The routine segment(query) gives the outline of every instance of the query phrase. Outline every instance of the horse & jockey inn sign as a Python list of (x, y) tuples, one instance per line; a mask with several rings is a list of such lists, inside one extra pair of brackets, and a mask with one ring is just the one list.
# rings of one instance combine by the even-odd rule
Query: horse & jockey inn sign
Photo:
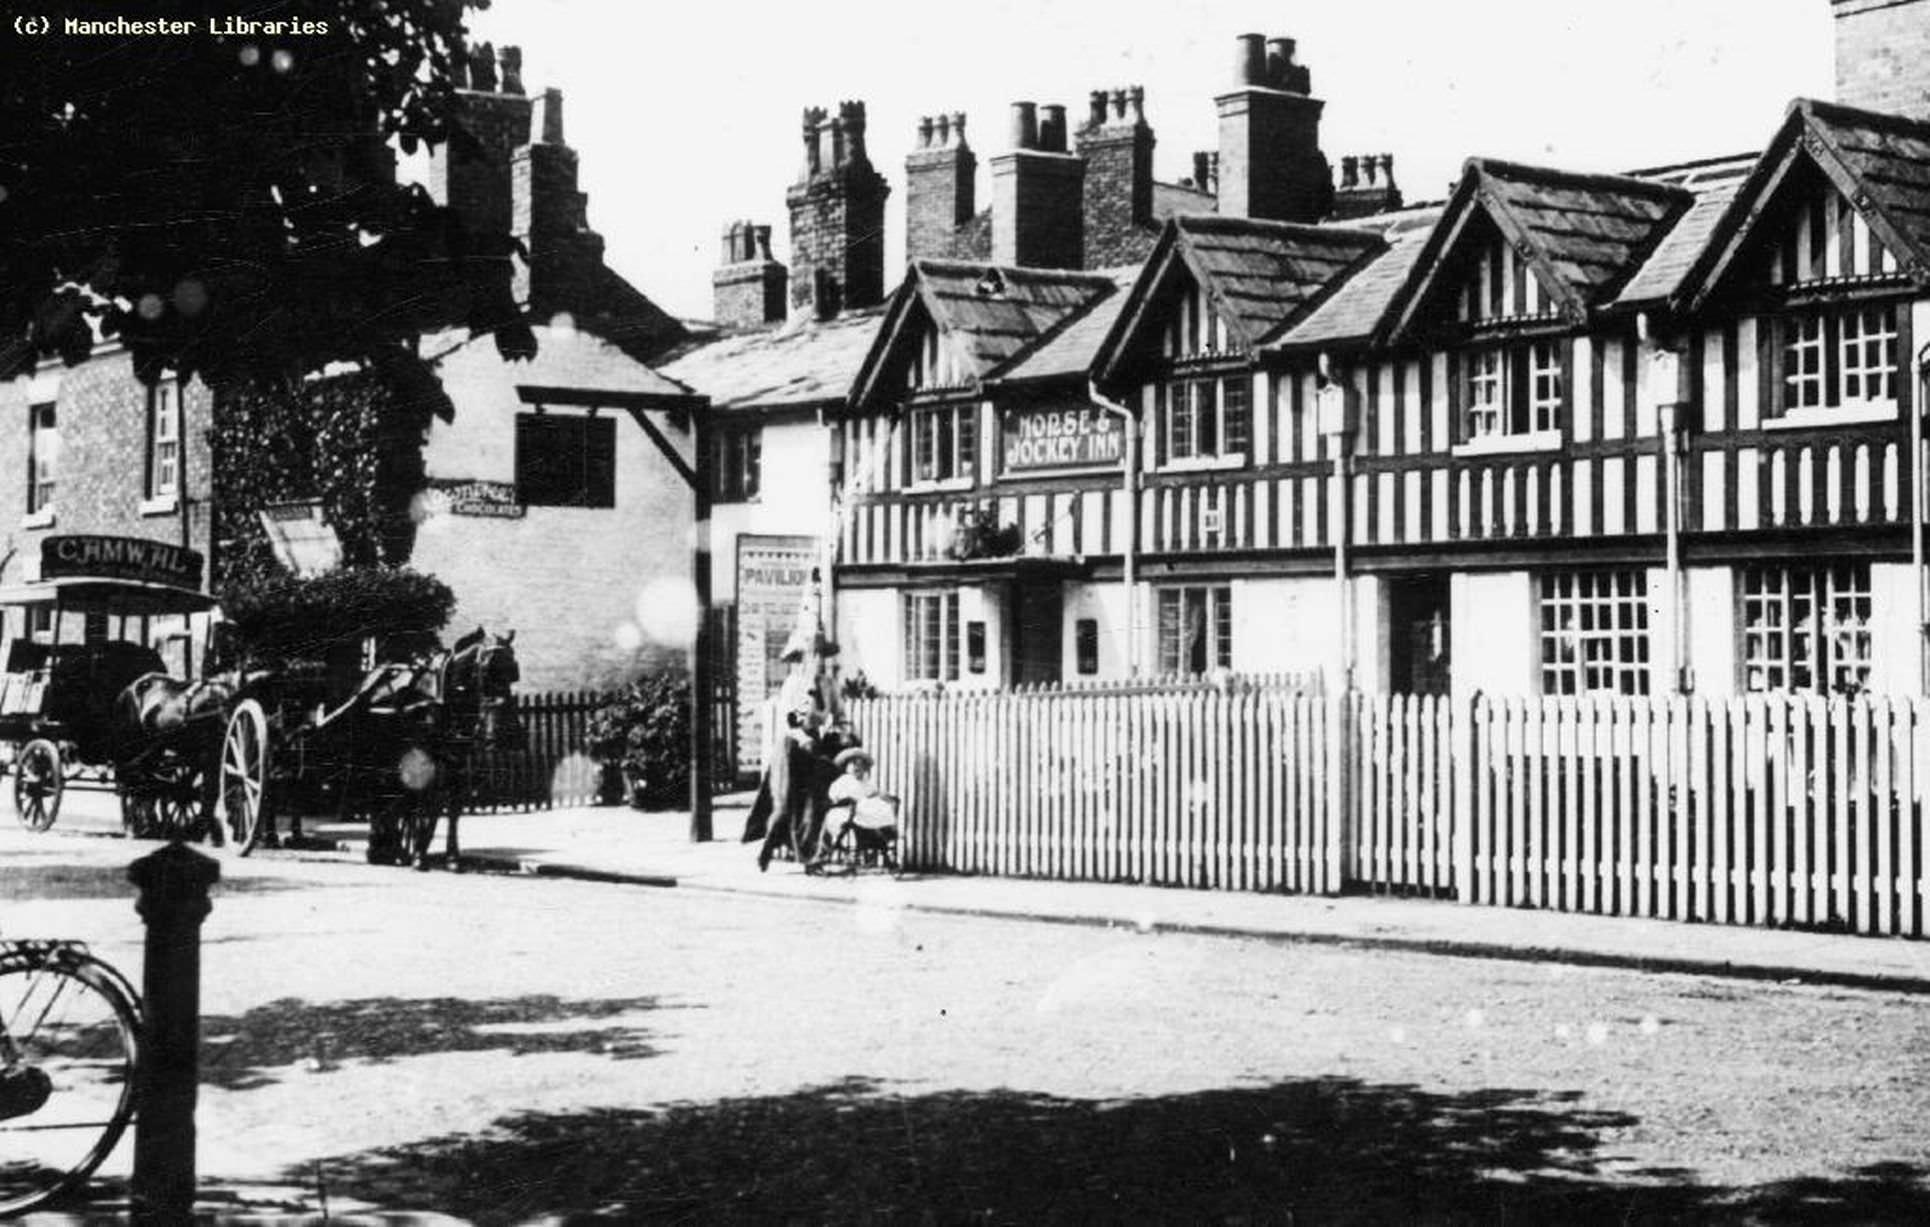
[(191, 549), (148, 539), (87, 535), (58, 535), (44, 538), (40, 544), (40, 579), (45, 580), (68, 578), (107, 580), (166, 585), (198, 590), (203, 574), (203, 555)]
[(1090, 406), (1004, 408), (999, 419), (1004, 473), (1106, 468), (1120, 465), (1124, 452), (1124, 434), (1118, 422), (1108, 413)]

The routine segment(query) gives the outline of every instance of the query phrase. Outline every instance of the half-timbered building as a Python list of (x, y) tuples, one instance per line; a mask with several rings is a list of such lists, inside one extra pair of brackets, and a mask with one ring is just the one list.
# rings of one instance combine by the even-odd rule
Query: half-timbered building
[[(905, 337), (879, 340), (841, 431), (847, 465), (843, 587), (895, 586), (896, 611), (870, 595), (840, 607), (906, 683), (1044, 680), (1047, 669), (970, 669), (976, 644), (1058, 639), (1058, 675), (1321, 669), (1330, 685), (1409, 693), (1618, 694), (1918, 690), (1924, 651), (1919, 345), (1930, 316), (1930, 89), (1862, 65), (1892, 34), (1930, 34), (1930, 3), (1837, 0), (1840, 102), (1795, 102), (1760, 153), (1619, 174), (1589, 174), (1474, 158), (1442, 205), (1343, 219), (1232, 211), (1222, 182), (1218, 216), (1172, 216), (1089, 358), (1089, 393), (1068, 420), (1122, 424), (1121, 461), (1077, 475), (996, 464), (1013, 441), (1004, 407), (1026, 365), (973, 369), (939, 311), (905, 308)], [(1017, 532), (1017, 556), (1002, 568), (932, 550), (988, 506)], [(924, 481), (932, 441), (966, 433), (982, 455), (974, 469)], [(1011, 592), (1059, 592), (1057, 635), (1027, 625), (1050, 600), (1034, 595), (965, 608), (983, 573)], [(1298, 83), (1243, 77), (1237, 88), (1268, 107)], [(918, 425), (974, 403), (946, 437)], [(960, 606), (916, 598), (957, 588)]]

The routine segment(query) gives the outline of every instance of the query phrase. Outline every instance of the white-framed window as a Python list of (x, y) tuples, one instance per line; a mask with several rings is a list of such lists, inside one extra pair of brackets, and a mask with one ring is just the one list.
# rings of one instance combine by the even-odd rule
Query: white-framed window
[(1897, 308), (1892, 304), (1826, 311), (1811, 311), (1787, 317), (1779, 322), (1780, 337), (1777, 349), (1779, 391), (1773, 409), (1781, 413), (1843, 409), (1894, 408), (1897, 396), (1898, 335)]
[(1866, 563), (1842, 563), (1826, 566), (1754, 566), (1743, 569), (1740, 592), (1742, 685), (1748, 691), (1859, 692), (1868, 686), (1872, 661), (1872, 606), (1870, 566)]
[(180, 385), (176, 380), (164, 379), (148, 390), (148, 444), (146, 497), (151, 500), (179, 498), (182, 468), (182, 415)]
[(907, 682), (932, 682), (955, 681), (959, 677), (963, 628), (960, 621), (959, 594), (955, 589), (903, 593), (904, 649), (904, 677)]
[(1232, 668), (1232, 635), (1231, 588), (1227, 585), (1166, 586), (1157, 590), (1158, 671), (1168, 674), (1200, 674), (1214, 668)]
[(1562, 345), (1559, 340), (1540, 340), (1512, 346), (1477, 349), (1468, 353), (1463, 363), (1462, 392), (1465, 437), (1470, 441), (1542, 434), (1560, 430), (1566, 406)]
[(1544, 695), (1645, 695), (1649, 693), (1650, 653), (1646, 573), (1632, 571), (1554, 572), (1541, 575), (1539, 585), (1541, 690)]
[(975, 474), (977, 450), (977, 404), (953, 404), (916, 406), (909, 411), (911, 436), (911, 483), (921, 483), (969, 479)]
[(1166, 462), (1211, 459), (1244, 459), (1250, 445), (1251, 429), (1250, 388), (1245, 375), (1170, 380), (1161, 385), (1161, 444)]
[(31, 515), (51, 513), (54, 505), (60, 446), (55, 403), (45, 402), (29, 406), (29, 450), (26, 512)]
[(43, 644), (52, 644), (54, 637), (54, 608), (51, 603), (29, 605), (25, 607), (25, 637), (36, 643)]

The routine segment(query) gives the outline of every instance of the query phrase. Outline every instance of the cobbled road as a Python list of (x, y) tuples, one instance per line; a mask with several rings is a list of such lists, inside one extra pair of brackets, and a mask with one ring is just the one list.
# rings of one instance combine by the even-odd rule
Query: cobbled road
[[(200, 1165), (210, 1186), (291, 1186), (397, 1209), (435, 1209), (478, 1222), (1331, 1222), (1930, 1221), (1930, 997), (917, 914), (900, 906), (917, 884), (883, 881), (856, 907), (588, 883), (374, 869), (341, 857), (270, 854), (228, 863), (205, 929)], [(143, 844), (0, 834), (0, 934), (80, 937), (137, 974), (140, 932), (123, 871)]]

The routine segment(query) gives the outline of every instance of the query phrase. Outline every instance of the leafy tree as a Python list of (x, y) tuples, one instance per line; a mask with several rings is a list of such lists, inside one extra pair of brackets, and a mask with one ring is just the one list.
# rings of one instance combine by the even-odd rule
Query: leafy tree
[[(217, 389), (250, 377), (276, 378), (344, 359), (394, 358), (409, 336), (454, 323), (495, 332), (506, 356), (534, 346), (510, 295), (512, 239), (470, 232), (419, 188), (396, 183), (393, 144), (408, 152), (446, 138), (465, 55), (464, 16), (489, 0), (283, 0), (239, 6), (224, 0), (69, 0), (49, 10), (51, 33), (0, 38), (0, 377), (20, 374), (45, 354), (80, 362), (99, 336), (123, 338), (145, 379), (165, 367), (201, 375)], [(193, 22), (188, 36), (65, 34), (67, 21)], [(237, 11), (250, 21), (309, 24), (224, 33)]]

